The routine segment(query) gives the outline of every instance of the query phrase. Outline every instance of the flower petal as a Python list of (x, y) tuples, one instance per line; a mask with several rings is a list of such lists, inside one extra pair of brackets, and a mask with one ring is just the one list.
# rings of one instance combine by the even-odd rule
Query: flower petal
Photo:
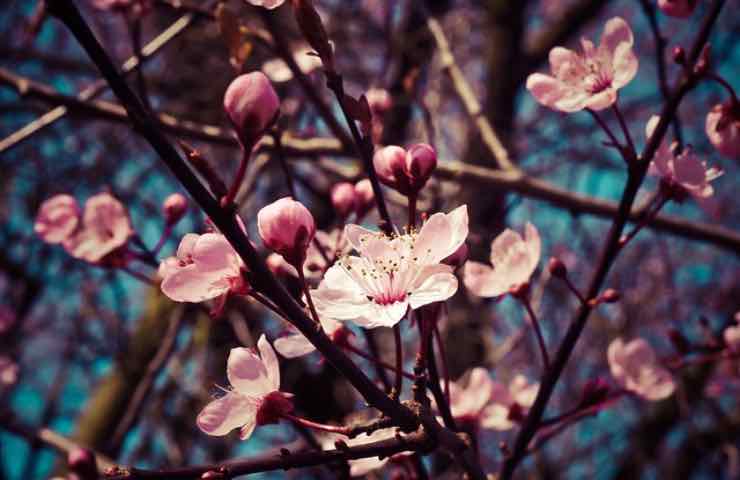
[(231, 349), (227, 361), (227, 376), (231, 385), (240, 394), (256, 398), (262, 397), (275, 390), (273, 387), (273, 382), (268, 376), (266, 365), (256, 353), (247, 348), (239, 347)]
[(257, 407), (255, 403), (246, 397), (234, 392), (229, 392), (223, 397), (215, 400), (206, 405), (199, 414), (196, 422), (198, 426), (204, 433), (214, 436), (224, 436), (234, 429), (246, 425), (255, 425)]
[(412, 285), (410, 294), (408, 298), (411, 308), (415, 309), (428, 304), (447, 300), (456, 293), (458, 286), (458, 280), (452, 272), (452, 268), (446, 265), (438, 264), (424, 267)]
[(276, 350), (283, 356), (287, 358), (296, 358), (310, 353), (316, 350), (315, 348), (305, 336), (298, 332), (295, 332), (275, 339), (273, 343)]
[(278, 391), (280, 387), (280, 372), (278, 360), (272, 346), (270, 344), (267, 340), (265, 335), (263, 333), (258, 340), (258, 347), (262, 361), (265, 367), (267, 375), (272, 391)]
[(496, 273), (492, 267), (481, 263), (468, 260), (464, 266), (463, 275), (463, 280), (466, 287), (473, 294), (480, 297), (494, 297), (499, 296), (507, 292), (511, 285), (506, 279)]

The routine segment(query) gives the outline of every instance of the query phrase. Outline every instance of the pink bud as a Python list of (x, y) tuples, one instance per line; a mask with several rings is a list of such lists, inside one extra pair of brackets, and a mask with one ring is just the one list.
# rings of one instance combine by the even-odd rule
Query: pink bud
[(428, 144), (419, 143), (410, 147), (406, 155), (406, 164), (407, 172), (410, 177), (410, 182), (413, 188), (418, 191), (424, 186), (436, 167), (437, 163), (437, 158), (435, 150)]
[(71, 236), (77, 227), (80, 221), (80, 208), (76, 201), (71, 195), (61, 194), (52, 197), (43, 202), (39, 209), (34, 227), (35, 233), (41, 237), (47, 243), (54, 244), (61, 243)]
[(658, 0), (658, 7), (664, 14), (675, 17), (684, 18), (690, 16), (697, 4), (697, 0)]
[(179, 221), (183, 217), (187, 210), (188, 204), (186, 197), (179, 193), (173, 193), (167, 197), (163, 203), (163, 211), (167, 225), (173, 225)]
[(371, 183), (369, 179), (363, 179), (356, 183), (354, 187), (355, 191), (355, 202), (356, 214), (358, 218), (364, 216), (370, 209), (374, 201), (374, 194)]
[(566, 277), (568, 273), (566, 265), (557, 257), (551, 257), (548, 263), (548, 267), (550, 274), (554, 277), (558, 278), (562, 278)]
[(392, 98), (386, 89), (378, 88), (372, 88), (367, 91), (365, 95), (371, 110), (374, 115), (381, 116), (392, 107)]
[(258, 228), (260, 236), (267, 247), (283, 256), (287, 261), (301, 271), (306, 257), (306, 251), (315, 233), (315, 224), (312, 215), (305, 206), (289, 197), (285, 197), (263, 208), (258, 213)]
[(331, 191), (331, 198), (332, 204), (341, 218), (345, 218), (356, 209), (356, 195), (355, 188), (351, 183), (345, 182), (334, 185)]
[(261, 72), (257, 71), (242, 75), (233, 80), (227, 89), (224, 98), (224, 108), (236, 130), (240, 140), (245, 146), (250, 148), (269, 127), (279, 112), (280, 101), (268, 78)]
[(76, 474), (78, 479), (85, 480), (94, 480), (98, 478), (97, 468), (94, 454), (89, 450), (82, 448), (73, 448), (68, 455), (68, 463), (70, 471)]
[(380, 181), (385, 184), (403, 193), (408, 193), (409, 186), (404, 172), (405, 166), (406, 151), (402, 148), (398, 146), (387, 146), (375, 152), (373, 160), (374, 167)]
[(725, 103), (715, 105), (706, 116), (705, 130), (710, 141), (719, 152), (730, 158), (740, 158), (740, 105), (730, 101)]

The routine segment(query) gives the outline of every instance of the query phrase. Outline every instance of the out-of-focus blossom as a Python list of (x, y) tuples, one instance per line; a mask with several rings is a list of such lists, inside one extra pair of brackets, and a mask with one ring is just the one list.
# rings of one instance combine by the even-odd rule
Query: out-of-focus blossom
[(306, 252), (316, 232), (314, 220), (309, 210), (302, 204), (289, 197), (284, 197), (264, 207), (258, 212), (257, 219), (259, 234), (267, 247), (283, 256), (289, 263), (297, 268), (301, 268), (306, 258)]
[(88, 199), (85, 205), (80, 228), (63, 242), (63, 246), (70, 255), (91, 263), (98, 263), (105, 257), (120, 248), (125, 246), (134, 232), (131, 225), (127, 210), (118, 200), (108, 193), (100, 193)]
[(731, 101), (724, 103), (715, 105), (706, 116), (705, 130), (710, 141), (719, 152), (729, 158), (740, 159), (740, 103)]
[(490, 377), (487, 370), (481, 367), (477, 367), (472, 369), (468, 379), (467, 385), (462, 386), (460, 382), (450, 382), (449, 388), (450, 396), (450, 408), (452, 416), (457, 420), (471, 424), (476, 425), (482, 420), (483, 412), (490, 401), (494, 390), (494, 382)]
[(456, 251), (465, 240), (468, 233), (467, 206), (461, 206), (448, 214), (438, 213), (431, 216), (418, 233), (389, 237), (377, 232), (373, 232), (356, 225), (348, 225), (345, 229), (345, 236), (360, 256), (348, 256), (341, 259), (328, 269), (320, 285), (312, 294), (320, 315), (339, 320), (351, 320), (364, 328), (390, 327), (399, 322), (406, 314), (407, 310), (448, 299), (457, 291), (457, 280), (451, 267), (440, 263), (444, 259)]
[[(308, 75), (322, 66), (321, 60), (317, 55), (313, 54), (313, 50), (308, 45), (304, 45), (294, 49), (293, 55), (294, 59), (300, 70), (304, 75)], [(285, 61), (279, 58), (275, 58), (266, 62), (262, 66), (262, 71), (272, 82), (279, 83), (287, 82), (293, 78), (293, 73), (290, 69)]]
[(14, 325), (16, 321), (16, 316), (14, 311), (9, 308), (5, 306), (0, 305), (0, 335), (4, 333), (10, 329)]
[(691, 15), (699, 0), (658, 0), (658, 7), (664, 14), (675, 17), (681, 18), (685, 18)]
[(640, 338), (624, 343), (621, 338), (617, 338), (609, 345), (607, 355), (611, 372), (616, 381), (624, 388), (648, 400), (654, 401), (663, 399), (671, 395), (675, 389), (675, 383), (669, 371), (660, 365), (653, 350), (645, 340)]
[(427, 144), (417, 144), (410, 147), (408, 151), (398, 146), (387, 146), (377, 151), (374, 156), (373, 163), (379, 179), (383, 183), (395, 189), (405, 195), (414, 194), (423, 188), (436, 167), (437, 159), (435, 150)]
[[(280, 354), (287, 358), (294, 358), (302, 356), (315, 351), (315, 348), (311, 342), (292, 325), (285, 334), (274, 340), (274, 347)], [(319, 316), (321, 326), (324, 332), (333, 341), (338, 343), (346, 340), (349, 333), (344, 325), (337, 321), (323, 316)]]
[(41, 237), (46, 243), (55, 244), (61, 243), (70, 237), (77, 227), (80, 221), (80, 209), (77, 202), (74, 197), (66, 194), (60, 194), (52, 197), (44, 201), (39, 208), (34, 226), (35, 233)]
[(177, 251), (176, 256), (167, 258), (160, 264), (159, 274), (162, 279), (161, 289), (170, 299), (180, 302), (200, 302), (222, 296), (230, 292), (243, 293), (248, 287), (241, 273), (243, 262), (223, 235), (216, 233), (208, 233), (201, 235), (191, 233), (184, 236)]
[(375, 198), (371, 183), (369, 179), (364, 179), (359, 181), (355, 184), (356, 202), (356, 215), (359, 219), (367, 213), (374, 203)]
[(356, 194), (354, 185), (348, 182), (341, 182), (333, 186), (331, 190), (331, 199), (333, 207), (341, 218), (346, 218), (348, 215), (356, 210)]
[(116, 11), (130, 13), (136, 16), (141, 16), (152, 10), (152, 0), (92, 0), (92, 4), (96, 9), (106, 11)]
[(736, 326), (731, 326), (725, 329), (723, 333), (723, 337), (727, 348), (735, 352), (740, 353), (740, 325), (734, 325)]
[(246, 0), (246, 2), (254, 6), (262, 7), (268, 9), (274, 9), (280, 7), (286, 0)]
[[(722, 170), (715, 167), (707, 168), (706, 162), (699, 159), (690, 147), (685, 147), (682, 152), (675, 154), (665, 141), (658, 148), (651, 163), (649, 171), (651, 175), (659, 176), (666, 186), (670, 188), (676, 200), (681, 201), (683, 194), (689, 194), (700, 202), (712, 196), (714, 192), (711, 182), (723, 174)], [(649, 140), (659, 121), (659, 116), (653, 115), (646, 125), (646, 135)]]
[(267, 77), (261, 72), (252, 72), (239, 76), (231, 82), (224, 95), (224, 108), (236, 130), (240, 140), (246, 146), (250, 148), (256, 143), (277, 116), (280, 106), (280, 100)]
[(259, 355), (250, 348), (232, 348), (227, 361), (227, 375), (231, 388), (224, 396), (209, 403), (200, 413), (197, 418), (197, 425), (206, 434), (216, 436), (224, 436), (234, 429), (239, 428), (242, 441), (248, 439), (257, 426), (278, 422), (282, 415), (289, 413), (294, 409), (289, 395), (280, 391), (280, 374), (278, 360), (266, 337), (262, 335), (258, 342)]
[[(395, 427), (377, 430), (369, 435), (363, 434), (351, 439), (343, 435), (337, 434), (330, 434), (322, 435), (319, 439), (323, 450), (333, 450), (336, 448), (335, 443), (340, 440), (350, 447), (354, 447), (367, 444), (395, 438), (397, 435)], [(389, 458), (371, 457), (354, 460), (349, 460), (350, 472), (350, 477), (360, 477), (383, 467), (393, 458), (397, 456), (403, 456), (407, 452), (402, 452)]]
[(380, 88), (370, 88), (365, 94), (367, 100), (373, 115), (381, 116), (392, 107), (393, 103), (391, 96), (387, 90)]
[(9, 386), (14, 384), (17, 382), (19, 370), (18, 365), (8, 356), (4, 355), (0, 355), (0, 386)]
[(518, 232), (507, 229), (495, 238), (491, 245), (490, 261), (492, 266), (473, 261), (466, 262), (464, 268), (464, 283), (467, 289), (475, 295), (483, 297), (495, 297), (507, 293), (513, 288), (529, 282), (531, 276), (538, 264), (541, 252), (541, 242), (537, 229), (530, 223), (526, 223), (524, 239)]
[(163, 203), (162, 208), (164, 214), (165, 220), (168, 225), (173, 225), (181, 219), (187, 211), (188, 206), (188, 202), (185, 196), (179, 193), (173, 193), (166, 198)]
[(633, 34), (628, 24), (622, 18), (616, 17), (607, 21), (598, 48), (588, 39), (581, 39), (583, 54), (561, 47), (555, 47), (550, 52), (549, 57), (552, 76), (539, 73), (530, 74), (525, 85), (538, 102), (547, 107), (564, 112), (573, 112), (588, 108), (599, 111), (610, 106), (617, 100), (617, 91), (633, 80), (638, 68), (638, 60), (632, 49), (634, 41)]

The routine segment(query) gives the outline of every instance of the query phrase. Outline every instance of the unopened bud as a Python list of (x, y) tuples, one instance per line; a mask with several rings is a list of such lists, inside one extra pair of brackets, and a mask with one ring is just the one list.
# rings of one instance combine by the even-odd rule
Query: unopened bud
[(233, 80), (227, 89), (224, 98), (224, 108), (234, 126), (238, 136), (244, 147), (250, 149), (271, 125), (278, 116), (280, 105), (280, 101), (268, 78), (261, 72), (257, 71), (242, 75)]
[(98, 477), (96, 462), (93, 452), (87, 449), (78, 447), (71, 450), (68, 454), (68, 458), (67, 458), (69, 470), (73, 473), (81, 480), (96, 480)]
[(354, 185), (355, 192), (356, 210), (355, 212), (358, 218), (364, 216), (372, 206), (374, 202), (374, 193), (370, 179), (362, 179)]
[(267, 247), (283, 256), (287, 262), (294, 266), (300, 272), (306, 256), (306, 251), (314, 236), (316, 228), (313, 217), (308, 209), (302, 204), (289, 197), (285, 197), (259, 210), (257, 218), (259, 234)]
[(164, 201), (162, 206), (166, 224), (171, 226), (175, 224), (183, 217), (187, 210), (188, 204), (186, 197), (179, 193), (175, 193), (168, 196)]
[(602, 303), (614, 303), (620, 300), (621, 296), (617, 290), (611, 288), (606, 290), (600, 295), (600, 299)]
[(348, 182), (342, 182), (333, 186), (331, 190), (331, 202), (340, 218), (345, 218), (356, 209), (356, 195), (355, 186)]
[(684, 48), (680, 46), (677, 46), (673, 48), (672, 52), (672, 56), (675, 63), (679, 65), (684, 65), (686, 62), (686, 56)]
[(553, 277), (560, 278), (565, 278), (568, 273), (567, 268), (563, 262), (559, 258), (555, 257), (551, 257), (548, 263), (548, 269), (550, 273)]

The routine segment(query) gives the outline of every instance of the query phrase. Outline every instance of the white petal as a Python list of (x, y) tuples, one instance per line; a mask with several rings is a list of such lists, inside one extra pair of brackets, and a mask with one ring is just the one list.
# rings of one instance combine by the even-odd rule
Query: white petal
[(258, 340), (258, 348), (260, 352), (261, 358), (266, 370), (268, 379), (271, 385), (272, 391), (278, 391), (280, 387), (280, 373), (278, 360), (272, 347), (267, 340), (263, 333)]
[(253, 397), (261, 397), (275, 390), (272, 386), (272, 382), (268, 377), (266, 366), (257, 354), (247, 348), (240, 347), (231, 349), (227, 362), (227, 376), (230, 383), (238, 393)]
[(232, 430), (241, 426), (251, 424), (253, 425), (256, 419), (256, 404), (251, 399), (234, 392), (230, 392), (223, 397), (215, 400), (206, 405), (197, 418), (197, 425), (205, 434), (216, 436), (222, 436), (227, 434)]

